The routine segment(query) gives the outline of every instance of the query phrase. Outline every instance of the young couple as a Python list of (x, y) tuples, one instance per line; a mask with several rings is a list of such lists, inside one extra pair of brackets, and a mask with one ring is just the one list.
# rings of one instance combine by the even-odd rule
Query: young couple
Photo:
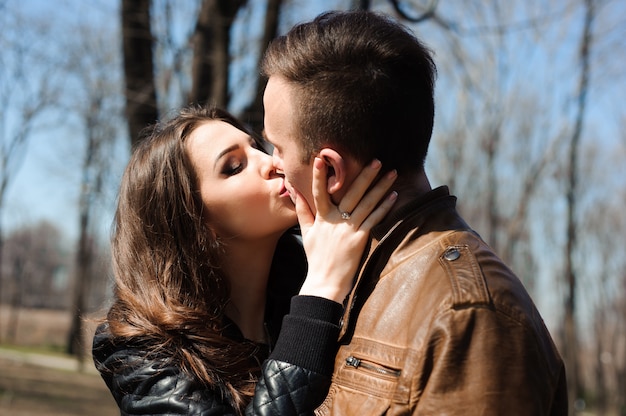
[[(326, 13), (271, 42), (261, 68), (268, 81), (264, 95), (265, 137), (273, 146), (273, 157), (263, 152), (263, 143), (225, 111), (189, 107), (169, 121), (158, 125), (134, 152), (121, 184), (113, 241), (115, 295), (105, 323), (99, 327), (94, 340), (94, 361), (124, 414), (334, 414), (567, 415), (564, 365), (536, 308), (521, 283), (455, 211), (455, 199), (444, 186), (432, 190), (423, 167), (433, 127), (435, 66), (428, 49), (405, 28), (380, 14), (356, 11)], [(304, 250), (293, 233), (298, 218)]]

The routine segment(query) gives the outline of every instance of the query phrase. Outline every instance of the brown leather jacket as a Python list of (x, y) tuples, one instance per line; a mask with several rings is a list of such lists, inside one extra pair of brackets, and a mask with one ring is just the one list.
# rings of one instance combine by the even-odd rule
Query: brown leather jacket
[(540, 315), (520, 281), (455, 211), (456, 198), (449, 195), (447, 187), (441, 187), (414, 201), (374, 230), (372, 247), (352, 293), (347, 302), (331, 388), (326, 400), (315, 412), (319, 415), (554, 415), (567, 415), (567, 393), (564, 366)]

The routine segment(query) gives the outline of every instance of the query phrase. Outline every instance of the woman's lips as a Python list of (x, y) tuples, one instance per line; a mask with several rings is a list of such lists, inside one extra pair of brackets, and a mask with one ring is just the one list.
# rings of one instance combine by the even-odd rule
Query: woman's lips
[(287, 185), (286, 181), (283, 180), (282, 189), (281, 187), (280, 195), (278, 195), (282, 198), (283, 197), (289, 197), (294, 205), (295, 203), (295, 198), (292, 194), (288, 186)]
[(283, 179), (282, 186), (280, 192), (280, 196), (282, 197), (286, 196), (290, 196), (290, 193), (288, 189), (285, 184), (285, 182)]

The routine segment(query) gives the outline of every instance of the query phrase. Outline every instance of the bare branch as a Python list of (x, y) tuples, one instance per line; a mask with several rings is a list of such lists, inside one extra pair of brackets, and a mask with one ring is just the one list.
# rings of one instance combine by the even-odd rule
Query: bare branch
[(403, 19), (415, 24), (420, 23), (429, 19), (435, 18), (435, 14), (438, 3), (438, 0), (431, 0), (425, 11), (421, 15), (417, 16), (410, 16), (403, 10), (399, 0), (389, 0), (397, 14), (398, 13)]

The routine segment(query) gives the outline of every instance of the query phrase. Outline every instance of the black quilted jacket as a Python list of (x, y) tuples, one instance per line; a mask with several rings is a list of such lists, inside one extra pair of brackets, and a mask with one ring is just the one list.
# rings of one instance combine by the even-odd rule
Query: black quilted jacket
[[(303, 415), (312, 414), (314, 409), (323, 401), (329, 388), (337, 346), (339, 327), (338, 323), (342, 313), (341, 305), (321, 298), (302, 296), (292, 298), (290, 313), (285, 316), (278, 340), (268, 359), (264, 361), (261, 375), (253, 400), (246, 409), (246, 415)], [(221, 389), (210, 390), (175, 366), (166, 364), (166, 358), (147, 358), (140, 344), (114, 343), (105, 323), (99, 327), (94, 337), (93, 354), (95, 364), (113, 395), (123, 415), (236, 415)]]

